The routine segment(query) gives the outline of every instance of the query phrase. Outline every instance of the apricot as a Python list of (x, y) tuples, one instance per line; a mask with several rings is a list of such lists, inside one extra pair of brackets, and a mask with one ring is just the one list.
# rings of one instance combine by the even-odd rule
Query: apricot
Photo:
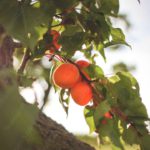
[(58, 41), (53, 41), (53, 44), (56, 50), (58, 50), (61, 46), (62, 45), (58, 44)]
[(52, 48), (54, 51), (59, 49), (61, 46), (62, 45), (58, 44), (58, 40), (60, 36), (60, 33), (59, 32), (55, 30), (51, 30), (50, 33), (50, 34), (52, 37), (52, 44), (51, 42), (50, 46), (46, 46), (50, 48), (47, 48), (51, 50)]
[(108, 124), (107, 123), (107, 120), (104, 119), (100, 122), (104, 125)]
[(79, 82), (74, 86), (73, 87), (72, 89), (71, 87), (71, 95), (74, 101), (79, 105), (83, 106), (87, 104), (88, 104), (88, 103), (92, 98), (93, 94), (92, 96), (92, 89), (90, 85), (86, 82), (85, 81), (81, 81)]
[(85, 68), (89, 66), (91, 64), (87, 61), (83, 60), (80, 60), (76, 61), (76, 63), (79, 67), (80, 68)]
[(81, 76), (80, 78), (80, 74), (78, 68), (74, 65), (69, 63), (66, 63), (62, 64), (58, 67), (56, 69), (53, 74), (53, 80), (55, 84), (62, 88), (70, 88), (74, 86), (78, 81), (79, 83)]
[(52, 46), (51, 49), (49, 51), (50, 54), (54, 54), (55, 52), (55, 50)]
[(105, 118), (112, 119), (112, 114), (111, 116), (110, 112), (106, 112), (104, 115)]
[(101, 123), (105, 125), (106, 123), (107, 125), (107, 120), (106, 119), (112, 119), (112, 116), (110, 112), (106, 112), (104, 115), (105, 119), (102, 120)]
[(60, 36), (59, 32), (55, 30), (51, 30), (50, 33), (50, 35), (53, 37), (53, 41), (58, 40), (59, 36)]
[(84, 69), (88, 67), (90, 64), (88, 61), (83, 60), (79, 60), (77, 61), (76, 62), (76, 63), (79, 67), (81, 70), (81, 71), (88, 80), (90, 80), (90, 76), (88, 74)]

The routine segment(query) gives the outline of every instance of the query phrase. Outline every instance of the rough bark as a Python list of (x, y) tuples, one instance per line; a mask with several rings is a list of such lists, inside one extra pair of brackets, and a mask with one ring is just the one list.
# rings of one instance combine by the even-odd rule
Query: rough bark
[(14, 49), (14, 44), (12, 38), (5, 34), (4, 28), (3, 30), (2, 26), (0, 26), (0, 67), (1, 69), (4, 68), (12, 67), (13, 58), (12, 56)]
[[(39, 132), (43, 140), (43, 142), (41, 146), (34, 145), (30, 146), (31, 145), (26, 145), (26, 141), (23, 143), (25, 143), (23, 147), (25, 146), (27, 150), (94, 150), (94, 148), (85, 143), (78, 140), (74, 135), (70, 133), (62, 126), (58, 124), (54, 121), (46, 116), (42, 113), (39, 113), (39, 115), (36, 121), (35, 126), (35, 127)], [(6, 35), (4, 30), (1, 25), (0, 28), (0, 69), (7, 68), (12, 68), (13, 57), (13, 53), (16, 46), (16, 43), (14, 43), (11, 37)]]
[(40, 147), (34, 148), (37, 150), (94, 150), (94, 148), (85, 143), (78, 140), (74, 135), (70, 133), (62, 126), (58, 124), (54, 121), (46, 116), (42, 113), (40, 113), (35, 126), (37, 128), (41, 135), (44, 140), (44, 144)]

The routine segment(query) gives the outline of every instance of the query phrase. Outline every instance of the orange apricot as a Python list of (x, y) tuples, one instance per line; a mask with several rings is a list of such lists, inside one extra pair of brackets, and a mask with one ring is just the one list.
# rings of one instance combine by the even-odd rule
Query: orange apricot
[(54, 54), (55, 52), (55, 50), (52, 46), (51, 49), (49, 51), (50, 54)]
[(88, 74), (84, 69), (88, 67), (90, 64), (88, 61), (83, 60), (79, 60), (77, 61), (76, 62), (76, 63), (79, 67), (81, 70), (81, 71), (88, 80), (90, 80), (90, 76)]
[(58, 40), (58, 39), (60, 35), (60, 33), (59, 32), (55, 30), (51, 30), (50, 33), (50, 34), (53, 38), (53, 41)]
[(88, 104), (88, 103), (92, 98), (93, 94), (92, 96), (92, 89), (90, 85), (86, 82), (84, 81), (80, 81), (82, 82), (78, 82), (75, 86), (72, 87), (74, 88), (71, 88), (71, 95), (74, 101), (79, 105), (83, 106), (87, 104)]
[(83, 60), (80, 60), (76, 61), (76, 63), (79, 67), (80, 68), (85, 68), (89, 66), (91, 64), (87, 61)]
[(51, 37), (52, 35), (52, 39), (53, 39), (51, 44), (50, 45), (52, 46), (49, 46), (49, 49), (54, 49), (54, 51), (59, 49), (61, 46), (62, 45), (58, 44), (58, 40), (60, 36), (60, 33), (59, 32), (55, 30), (51, 30), (50, 33)]
[(112, 119), (112, 114), (111, 116), (110, 112), (106, 112), (104, 115), (105, 118)]
[(58, 50), (61, 46), (62, 45), (58, 44), (58, 41), (53, 41), (53, 44), (56, 50)]
[(80, 78), (80, 74), (78, 69), (75, 65), (68, 63), (64, 63), (57, 67), (53, 74), (53, 80), (55, 84), (62, 88), (70, 88), (74, 86), (78, 81), (79, 83)]

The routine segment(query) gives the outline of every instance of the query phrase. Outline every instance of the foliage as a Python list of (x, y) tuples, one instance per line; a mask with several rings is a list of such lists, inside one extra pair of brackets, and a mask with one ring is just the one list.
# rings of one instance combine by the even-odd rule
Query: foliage
[(131, 72), (136, 70), (136, 67), (133, 65), (126, 65), (125, 63), (121, 62), (118, 63), (114, 65), (113, 66), (113, 71), (116, 72), (123, 71), (127, 72)]
[[(37, 131), (34, 127), (35, 120), (37, 117), (39, 111), (35, 105), (33, 106), (29, 104), (25, 105), (23, 104), (25, 103), (23, 99), (19, 94), (18, 90), (18, 86), (16, 80), (13, 80), (17, 77), (13, 70), (7, 69), (0, 71), (0, 89), (1, 87), (0, 94), (0, 106), (1, 112), (0, 116), (1, 120), (0, 125), (0, 134), (1, 132), (0, 141), (1, 141), (0, 148), (3, 149), (21, 149), (23, 144), (41, 144), (41, 139), (38, 132)], [(5, 80), (7, 79), (8, 80), (9, 78), (9, 86), (5, 85)], [(18, 141), (19, 138), (19, 143)]]
[[(139, 92), (139, 85), (135, 78), (129, 72), (119, 72), (111, 77), (106, 77), (101, 67), (96, 65), (95, 58), (97, 50), (106, 62), (105, 50), (107, 47), (120, 45), (121, 44), (129, 46), (125, 39), (125, 35), (120, 28), (114, 28), (111, 19), (119, 17), (119, 0), (56, 0), (37, 0), (33, 1), (29, 0), (12, 0), (11, 2), (8, 0), (0, 0), (0, 24), (4, 26), (7, 32), (12, 38), (17, 40), (22, 44), (22, 48), (16, 49), (19, 53), (15, 52), (14, 55), (18, 58), (24, 54), (24, 59), (28, 54), (27, 61), (22, 61), (25, 63), (30, 62), (26, 68), (22, 68), (18, 71), (19, 85), (23, 87), (27, 86), (26, 83), (30, 79), (29, 85), (36, 79), (40, 77), (44, 77), (48, 84), (54, 86), (55, 90), (60, 92), (60, 101), (67, 114), (68, 112), (69, 102), (70, 94), (69, 96), (70, 89), (61, 89), (54, 85), (51, 79), (56, 66), (57, 66), (61, 63), (71, 63), (75, 65), (74, 55), (79, 51), (91, 62), (91, 65), (85, 69), (91, 79), (87, 79), (84, 74), (80, 71), (81, 75), (87, 83), (91, 85), (93, 92), (93, 96), (92, 105), (87, 105), (84, 110), (85, 118), (90, 129), (90, 132), (97, 132), (102, 142), (108, 137), (113, 146), (113, 149), (118, 149), (125, 150), (123, 142), (131, 145), (136, 144), (140, 145), (141, 150), (148, 150), (149, 148), (150, 136), (145, 122), (149, 120), (146, 109), (141, 99)], [(22, 101), (17, 92), (18, 86), (15, 82), (13, 86), (9, 85), (6, 93), (0, 92), (0, 105), (3, 116), (0, 116), (3, 120), (0, 125), (0, 133), (5, 137), (3, 130), (14, 128), (14, 132), (17, 138), (17, 133), (21, 131), (23, 138), (29, 135), (21, 127), (23, 122), (23, 128), (33, 128), (33, 121), (36, 117), (36, 111), (35, 107), (22, 108), (21, 105)], [(44, 68), (40, 63), (40, 60), (46, 53), (48, 49), (49, 58), (53, 65), (51, 67), (50, 80), (49, 77), (49, 69)], [(52, 46), (53, 36), (49, 34), (51, 30), (55, 30), (61, 34), (58, 41), (62, 48), (57, 49)], [(42, 71), (39, 75), (35, 74), (34, 68), (42, 69)], [(112, 117), (113, 118), (107, 118), (103, 116), (109, 111)], [(13, 99), (16, 101), (8, 101), (15, 92), (17, 96)], [(5, 116), (5, 111), (10, 111), (11, 116)], [(9, 108), (5, 110), (3, 109), (7, 102)], [(13, 123), (17, 117), (18, 124)], [(46, 103), (47, 95), (44, 99), (44, 104)], [(34, 131), (33, 129), (33, 139), (28, 139), (34, 141)], [(11, 144), (16, 144), (15, 138)], [(24, 122), (25, 118), (29, 121)], [(11, 136), (8, 132), (7, 137)], [(20, 108), (15, 111), (14, 108)], [(9, 125), (4, 128), (5, 124)], [(50, 50), (54, 50), (52, 54)], [(6, 76), (10, 73), (6, 72)]]

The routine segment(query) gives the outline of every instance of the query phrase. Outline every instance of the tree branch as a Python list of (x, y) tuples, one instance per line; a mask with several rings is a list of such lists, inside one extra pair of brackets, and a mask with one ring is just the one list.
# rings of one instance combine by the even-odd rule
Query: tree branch
[(52, 25), (51, 28), (59, 26), (63, 25), (61, 24), (63, 23), (58, 23), (60, 24)]
[(30, 50), (28, 49), (26, 49), (26, 51), (23, 57), (22, 62), (18, 70), (18, 73), (21, 74), (22, 74), (25, 68), (27, 63), (30, 58)]
[(41, 108), (42, 111), (48, 99), (49, 94), (51, 86), (52, 85), (48, 84), (48, 87), (46, 91), (45, 90), (45, 95), (43, 100), (43, 104)]
[(125, 112), (123, 112), (118, 108), (116, 107), (112, 109), (112, 113), (113, 112), (117, 115), (124, 121), (130, 124), (132, 128), (137, 134), (140, 138), (142, 135), (137, 129), (135, 125), (129, 120), (126, 114), (123, 113)]
[(14, 48), (22, 48), (23, 46), (21, 43), (15, 42), (14, 43)]
[(35, 150), (95, 150), (94, 148), (87, 144), (78, 140), (74, 135), (70, 133), (62, 126), (58, 124), (50, 118), (49, 118), (42, 113), (40, 113), (38, 117), (37, 121), (35, 125), (36, 128), (39, 132), (41, 136), (44, 141), (44, 144), (41, 146), (35, 147)]

